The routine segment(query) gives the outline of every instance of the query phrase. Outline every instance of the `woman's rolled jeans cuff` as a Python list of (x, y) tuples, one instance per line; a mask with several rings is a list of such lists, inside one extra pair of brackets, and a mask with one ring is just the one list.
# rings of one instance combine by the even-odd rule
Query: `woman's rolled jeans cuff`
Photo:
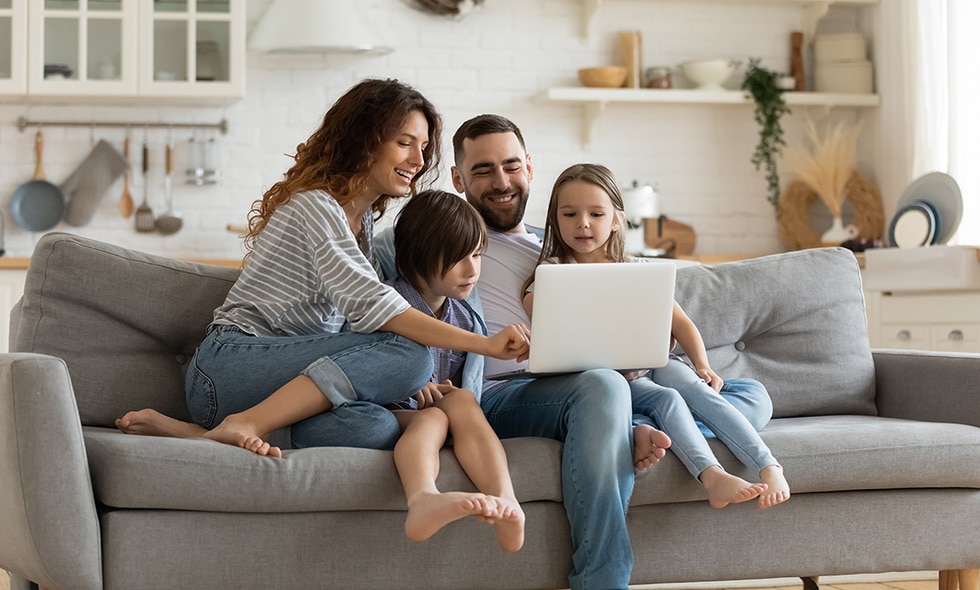
[(325, 357), (314, 362), (303, 371), (303, 375), (309, 377), (335, 408), (347, 403), (357, 400), (357, 395), (346, 374), (332, 359)]

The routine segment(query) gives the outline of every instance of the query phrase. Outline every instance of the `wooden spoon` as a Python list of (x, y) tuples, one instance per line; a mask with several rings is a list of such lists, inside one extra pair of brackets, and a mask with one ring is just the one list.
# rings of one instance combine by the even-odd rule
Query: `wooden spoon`
[[(134, 203), (132, 195), (129, 188), (130, 173), (128, 168), (124, 175), (124, 182), (123, 191), (119, 203), (119, 209), (120, 213), (123, 218), (128, 218), (134, 213)], [(128, 135), (124, 141), (124, 158), (128, 164), (130, 160), (130, 139)]]

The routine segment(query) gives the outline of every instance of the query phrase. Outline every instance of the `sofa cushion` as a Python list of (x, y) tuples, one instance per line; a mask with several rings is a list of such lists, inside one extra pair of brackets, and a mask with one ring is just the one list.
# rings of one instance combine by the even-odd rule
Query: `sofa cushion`
[[(390, 451), (349, 448), (317, 448), (285, 451), (282, 459), (260, 457), (238, 448), (203, 440), (170, 439), (128, 435), (108, 429), (86, 428), (84, 433), (96, 499), (112, 508), (144, 508), (231, 512), (297, 512), (335, 510), (405, 510), (405, 500)], [(774, 420), (761, 434), (783, 466), (795, 494), (840, 491), (948, 487), (980, 489), (980, 429), (969, 426), (862, 416), (824, 416)], [(561, 444), (543, 438), (517, 438), (503, 440), (519, 502), (561, 501)], [(671, 452), (659, 463), (638, 476), (631, 506), (707, 500), (704, 490)], [(476, 490), (448, 449), (443, 449), (438, 484), (444, 490)], [(721, 443), (712, 439), (711, 446), (726, 470), (751, 480), (758, 480)]]
[(852, 252), (839, 248), (823, 248), (773, 255), (738, 262), (678, 268), (676, 299), (700, 329), (714, 370), (723, 378), (750, 377), (760, 380), (767, 388), (772, 398), (775, 417), (845, 414), (875, 415), (874, 367), (867, 332), (866, 314), (859, 268)]
[(70, 373), (82, 425), (113, 426), (113, 420), (129, 410), (150, 407), (182, 420), (189, 420), (183, 392), (186, 367), (211, 320), (214, 309), (221, 304), (240, 270), (185, 262), (147, 254), (64, 233), (49, 233), (40, 239), (32, 256), (21, 301), (13, 313), (11, 350), (42, 353), (64, 358)]

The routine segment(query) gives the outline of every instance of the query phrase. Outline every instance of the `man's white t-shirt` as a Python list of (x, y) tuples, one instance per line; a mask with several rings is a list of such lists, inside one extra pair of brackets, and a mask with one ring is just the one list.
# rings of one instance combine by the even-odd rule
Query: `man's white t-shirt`
[[(479, 296), (489, 333), (493, 335), (509, 324), (522, 323), (530, 327), (530, 321), (524, 309), (521, 299), (521, 288), (525, 280), (533, 274), (541, 248), (541, 241), (534, 233), (505, 234), (489, 230), (487, 250), (483, 257), (481, 274), (478, 284)], [(527, 362), (503, 361), (487, 356), (485, 360), (485, 374), (493, 374), (526, 368)], [(484, 388), (501, 383), (496, 381), (486, 382)]]

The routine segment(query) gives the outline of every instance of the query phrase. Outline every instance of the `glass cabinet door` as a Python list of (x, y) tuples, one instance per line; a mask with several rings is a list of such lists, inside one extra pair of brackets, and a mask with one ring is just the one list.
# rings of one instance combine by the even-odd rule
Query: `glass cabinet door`
[(135, 33), (137, 0), (35, 0), (30, 15), (31, 23), (29, 89), (31, 93), (48, 94), (133, 94), (136, 89)]
[(26, 30), (27, 0), (0, 0), (0, 94), (23, 95), (27, 89), (26, 77), (27, 63)]
[(142, 61), (147, 71), (141, 73), (141, 92), (150, 95), (173, 96), (191, 94), (201, 96), (227, 96), (244, 95), (244, 0), (152, 0), (152, 13), (143, 20), (145, 39), (153, 39), (147, 45), (152, 52)]

